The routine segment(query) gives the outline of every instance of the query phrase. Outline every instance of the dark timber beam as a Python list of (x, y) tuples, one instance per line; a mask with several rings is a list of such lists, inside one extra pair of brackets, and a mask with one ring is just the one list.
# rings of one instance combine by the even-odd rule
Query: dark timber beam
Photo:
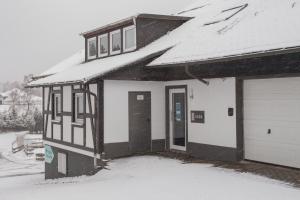
[(50, 110), (49, 112), (50, 108), (50, 101), (52, 89), (52, 87), (49, 87), (48, 95), (47, 108), (46, 122), (46, 126), (44, 128), (44, 139), (46, 137), (48, 125), (48, 121)]

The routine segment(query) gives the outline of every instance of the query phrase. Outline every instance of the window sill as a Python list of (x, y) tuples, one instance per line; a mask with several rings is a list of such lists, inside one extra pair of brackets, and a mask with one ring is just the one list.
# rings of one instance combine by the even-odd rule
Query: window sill
[(72, 125), (81, 126), (85, 125), (84, 124), (83, 122), (72, 122)]
[(52, 122), (57, 123), (61, 123), (61, 120), (52, 120)]
[(123, 52), (126, 53), (131, 52), (136, 50), (136, 46), (132, 47), (125, 49), (124, 47)]

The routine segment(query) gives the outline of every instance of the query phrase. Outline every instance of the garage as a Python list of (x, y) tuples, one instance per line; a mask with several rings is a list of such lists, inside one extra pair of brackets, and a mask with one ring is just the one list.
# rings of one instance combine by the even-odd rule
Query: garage
[(244, 135), (245, 159), (292, 167), (300, 168), (300, 77), (294, 77), (290, 78), (253, 79), (244, 81)]

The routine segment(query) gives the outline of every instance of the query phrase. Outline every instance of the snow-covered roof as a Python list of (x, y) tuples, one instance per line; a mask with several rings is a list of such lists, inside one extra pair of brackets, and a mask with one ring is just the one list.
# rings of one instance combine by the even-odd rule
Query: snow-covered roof
[(300, 46), (300, 0), (199, 0), (176, 14), (177, 15), (194, 18), (145, 47), (135, 52), (120, 55), (96, 60), (91, 62), (84, 63), (84, 52), (77, 54), (42, 74), (55, 74), (32, 82), (28, 86), (35, 86), (49, 84), (81, 82), (86, 82), (94, 78), (144, 59), (154, 54), (161, 52), (162, 55), (151, 62), (148, 66), (160, 66), (210, 60), (229, 57), (236, 57), (241, 55), (261, 53), (267, 51), (279, 51)]
[(80, 51), (68, 58), (55, 65), (49, 69), (37, 76), (35, 77), (43, 77), (55, 74), (62, 71), (66, 70), (68, 68), (80, 63), (84, 62), (85, 51), (83, 50)]
[(121, 68), (144, 60), (145, 59), (149, 59), (155, 56), (160, 55), (171, 46), (159, 46), (151, 45), (151, 47), (145, 48), (140, 49), (140, 50), (129, 53), (123, 54), (117, 56), (113, 56), (84, 63), (84, 55), (77, 54), (77, 58), (78, 62), (72, 66), (66, 67), (66, 69), (53, 75), (43, 78), (37, 80), (29, 83), (28, 86), (34, 87), (35, 86), (56, 84), (67, 83), (76, 83), (81, 82), (85, 83), (97, 77)]
[(190, 62), (212, 60), (227, 57), (235, 57), (240, 55), (260, 53), (266, 51), (285, 49), (300, 46), (300, 0), (204, 0), (200, 0), (182, 11), (178, 13), (187, 16), (191, 16), (196, 17), (189, 21), (176, 30), (174, 30), (174, 34), (181, 31), (185, 32), (185, 36), (178, 39), (177, 45), (167, 52), (149, 64), (150, 66), (180, 64)]

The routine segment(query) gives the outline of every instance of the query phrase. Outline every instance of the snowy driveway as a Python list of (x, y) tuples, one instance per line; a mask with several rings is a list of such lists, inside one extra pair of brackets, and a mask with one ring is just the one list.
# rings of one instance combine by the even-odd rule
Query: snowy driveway
[(28, 200), (37, 200), (70, 199), (74, 200), (91, 199), (103, 199), (108, 200), (115, 199), (145, 200), (162, 199), (183, 200), (187, 199), (208, 200), (219, 200), (223, 199), (238, 200), (269, 200), (280, 200), (284, 199), (295, 200), (300, 200), (300, 190), (289, 186), (283, 183), (266, 178), (244, 173), (239, 173), (229, 170), (216, 168), (206, 164), (183, 164), (179, 161), (160, 157), (150, 156), (135, 157), (120, 159), (111, 162), (109, 168), (112, 170), (103, 170), (94, 176), (88, 177), (84, 177), (69, 178), (54, 180), (43, 180), (43, 175), (38, 175), (4, 178), (0, 178), (0, 200), (13, 200), (17, 199)]

